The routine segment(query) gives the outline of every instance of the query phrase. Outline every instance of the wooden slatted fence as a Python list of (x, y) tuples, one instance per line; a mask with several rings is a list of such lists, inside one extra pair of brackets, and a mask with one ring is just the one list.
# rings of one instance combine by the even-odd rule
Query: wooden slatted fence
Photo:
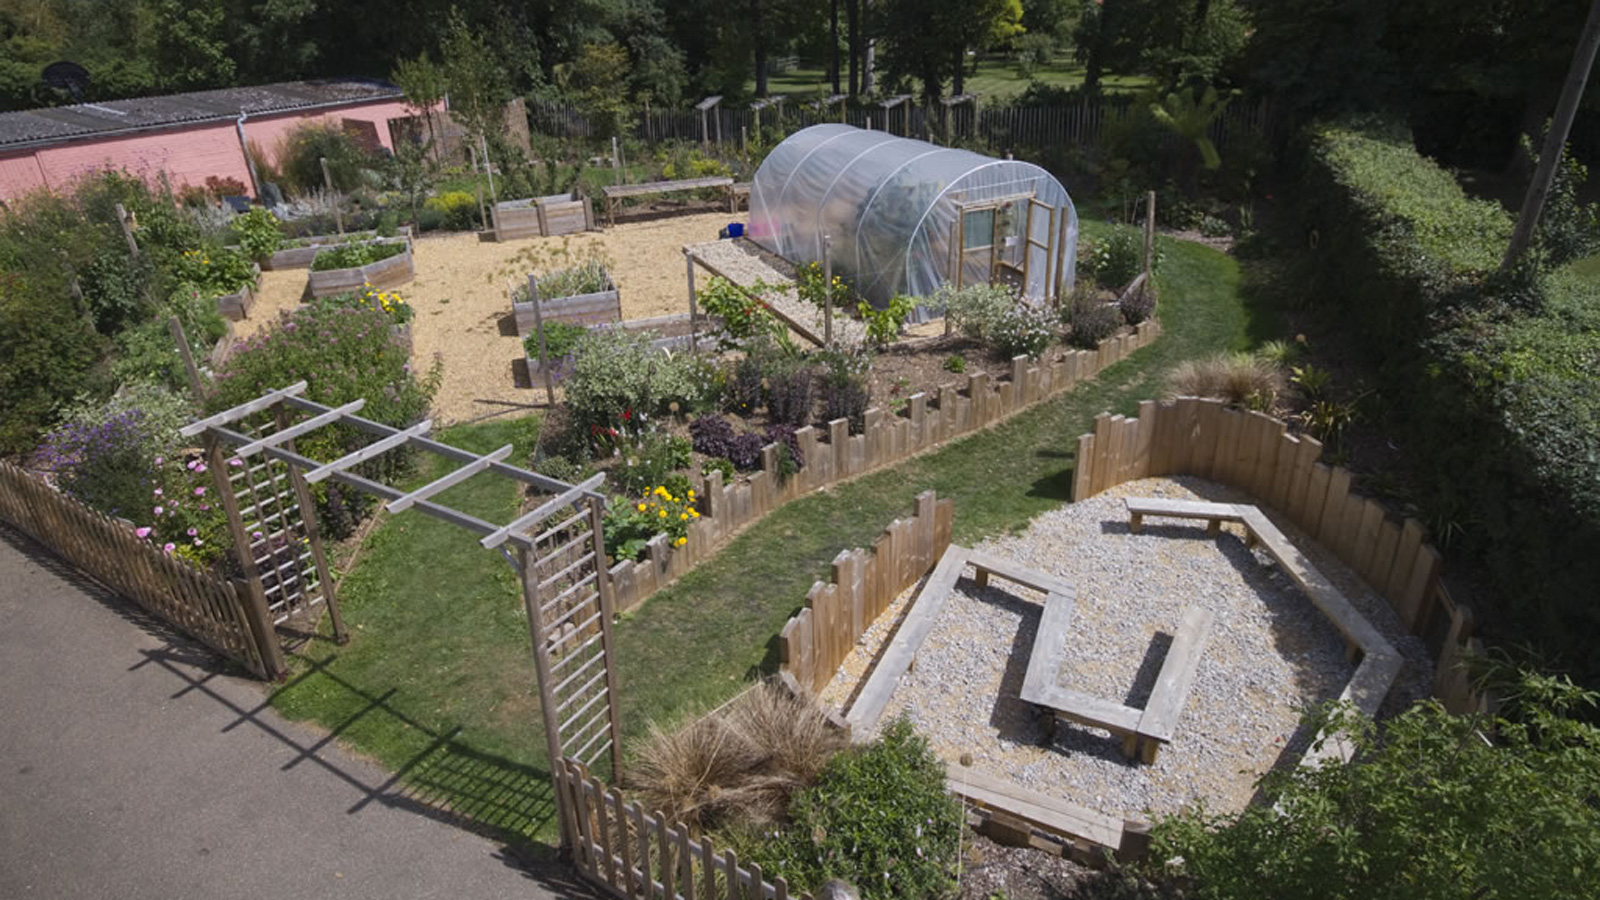
[(257, 609), (246, 586), (202, 572), (135, 535), (129, 527), (56, 490), (17, 467), (0, 460), (0, 517), (48, 548), (85, 573), (262, 678), (273, 676), (266, 661), (274, 658), (279, 644), (263, 605)]
[[(581, 874), (615, 896), (639, 900), (790, 900), (788, 883), (781, 877), (766, 880), (758, 864), (741, 864), (732, 848), (717, 852), (709, 836), (696, 836), (683, 823), (669, 823), (661, 813), (650, 814), (635, 802), (627, 801), (618, 789), (607, 787), (578, 762), (564, 758), (557, 764), (556, 783), (561, 795), (558, 805), (566, 821), (562, 827), (578, 837), (573, 846), (573, 861)], [(810, 894), (797, 894), (799, 900), (810, 900)]]
[(779, 472), (776, 443), (763, 449), (761, 470), (742, 482), (726, 485), (720, 472), (690, 478), (700, 499), (702, 516), (690, 524), (686, 546), (673, 548), (667, 535), (659, 535), (648, 544), (646, 559), (617, 561), (610, 569), (618, 612), (631, 609), (715, 553), (739, 531), (792, 499), (898, 462), (914, 454), (934, 449), (960, 436), (988, 427), (1026, 408), (1064, 392), (1157, 339), (1162, 330), (1153, 318), (1122, 335), (1107, 339), (1095, 350), (1071, 350), (1046, 362), (1025, 357), (1014, 358), (1010, 379), (992, 382), (987, 373), (967, 375), (964, 387), (952, 385), (910, 395), (899, 412), (873, 407), (864, 413), (864, 429), (852, 435), (849, 419), (833, 420), (824, 431), (808, 426), (796, 432), (802, 462), (799, 471), (784, 478)]
[(1220, 400), (1181, 398), (1167, 402), (1143, 401), (1135, 418), (1106, 413), (1096, 417), (1094, 432), (1078, 439), (1072, 499), (1083, 500), (1124, 482), (1149, 477), (1184, 474), (1198, 476), (1243, 490), (1280, 512), (1354, 570), (1377, 593), (1387, 600), (1402, 622), (1414, 634), (1446, 633), (1437, 649), (1436, 694), (1454, 711), (1478, 706), (1482, 699), (1473, 695), (1458, 663), (1471, 644), (1471, 609), (1452, 602), (1440, 579), (1443, 557), (1426, 539), (1426, 528), (1415, 519), (1391, 516), (1379, 501), (1352, 493), (1353, 475), (1346, 468), (1321, 464), (1322, 443), (1307, 435), (1289, 435), (1286, 422), (1261, 413), (1229, 409)]

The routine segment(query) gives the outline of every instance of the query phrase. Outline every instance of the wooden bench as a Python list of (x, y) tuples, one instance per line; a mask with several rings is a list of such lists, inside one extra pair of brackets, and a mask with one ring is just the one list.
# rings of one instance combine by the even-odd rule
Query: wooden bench
[(605, 197), (608, 223), (614, 227), (615, 201), (623, 198), (702, 189), (721, 188), (726, 189), (730, 202), (730, 212), (736, 212), (736, 198), (732, 189), (734, 182), (731, 177), (709, 177), (703, 178), (650, 182), (636, 184), (607, 186), (602, 189)]
[(946, 790), (982, 807), (1015, 817), (1041, 830), (1083, 841), (1114, 852), (1121, 849), (1125, 824), (1122, 820), (1067, 802), (1041, 796), (1037, 791), (1028, 790), (967, 768), (946, 763)]
[(740, 200), (744, 200), (744, 209), (749, 210), (749, 199), (751, 195), (753, 182), (735, 182), (730, 189), (731, 193), (730, 212), (737, 213)]
[(1204, 519), (1208, 522), (1207, 533), (1214, 535), (1220, 532), (1221, 523), (1225, 521), (1242, 522), (1245, 514), (1238, 506), (1231, 504), (1149, 498), (1126, 498), (1125, 503), (1130, 515), (1129, 531), (1133, 533), (1140, 533), (1144, 516), (1156, 516), (1173, 518)]
[(1140, 759), (1147, 764), (1154, 763), (1160, 746), (1171, 741), (1198, 667), (1199, 660), (1209, 636), (1214, 617), (1210, 610), (1193, 607), (1186, 610), (1173, 641), (1163, 661), (1155, 686), (1136, 727), (1140, 742)]

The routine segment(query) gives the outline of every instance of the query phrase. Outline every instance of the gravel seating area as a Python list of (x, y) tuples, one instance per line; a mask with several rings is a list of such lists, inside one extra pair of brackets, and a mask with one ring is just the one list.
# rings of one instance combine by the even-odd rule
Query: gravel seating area
[[(824, 334), (825, 316), (820, 308), (799, 298), (794, 288), (795, 272), (788, 262), (766, 251), (747, 239), (735, 239), (693, 245), (687, 249), (738, 285), (751, 289), (759, 281), (769, 285), (782, 285), (784, 290), (765, 296), (771, 306), (792, 320), (806, 326), (820, 339)], [(865, 341), (865, 324), (835, 308), (833, 331), (835, 342), (844, 347), (860, 347)]]
[[(1199, 605), (1217, 616), (1172, 742), (1150, 766), (1125, 759), (1116, 740), (1106, 732), (1063, 723), (1051, 739), (1049, 720), (1018, 698), (1040, 617), (1042, 596), (1006, 582), (980, 589), (967, 577), (960, 580), (880, 721), (905, 713), (947, 761), (970, 753), (976, 770), (1052, 797), (1123, 817), (1172, 812), (1201, 799), (1215, 810), (1239, 810), (1251, 800), (1256, 779), (1274, 765), (1295, 763), (1313, 735), (1298, 724), (1303, 707), (1336, 697), (1355, 668), (1343, 658), (1343, 638), (1267, 555), (1244, 547), (1242, 527), (1227, 525), (1219, 538), (1206, 537), (1205, 523), (1149, 522), (1139, 535), (1129, 534), (1123, 496), (1250, 503), (1252, 498), (1200, 479), (1186, 478), (1136, 481), (1038, 517), (1024, 534), (987, 541), (976, 548), (1023, 564), (1076, 586), (1077, 602), (1060, 673), (1062, 686), (1135, 707), (1144, 706), (1184, 608)], [(1383, 708), (1386, 715), (1428, 693), (1433, 666), (1420, 640), (1406, 633), (1386, 604), (1342, 564), (1296, 529), (1273, 517), (1280, 528), (1402, 654), (1406, 663)], [(841, 704), (856, 688), (869, 649), (861, 646), (822, 695)], [(891, 633), (893, 610), (862, 638), (864, 646), (880, 642)]]

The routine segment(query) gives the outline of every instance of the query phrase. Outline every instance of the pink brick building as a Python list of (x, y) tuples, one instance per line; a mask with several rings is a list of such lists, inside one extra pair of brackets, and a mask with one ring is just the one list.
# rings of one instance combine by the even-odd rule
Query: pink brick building
[(340, 125), (368, 144), (394, 149), (389, 121), (413, 116), (399, 89), (385, 83), (360, 80), (318, 80), (226, 89), (14, 112), (0, 113), (0, 202), (8, 202), (34, 190), (66, 188), (83, 175), (108, 168), (125, 170), (153, 180), (164, 170), (175, 188), (203, 184), (209, 176), (235, 179), (257, 193), (245, 154), (245, 143), (257, 144), (275, 164), (284, 135), (303, 122), (324, 121)]

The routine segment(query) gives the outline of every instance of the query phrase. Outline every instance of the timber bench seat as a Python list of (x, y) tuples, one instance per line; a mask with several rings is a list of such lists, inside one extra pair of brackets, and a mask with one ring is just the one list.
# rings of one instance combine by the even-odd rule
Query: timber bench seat
[(1173, 641), (1164, 659), (1153, 691), (1140, 717), (1137, 730), (1140, 740), (1140, 759), (1147, 764), (1154, 763), (1159, 747), (1171, 741), (1198, 667), (1199, 660), (1209, 636), (1214, 617), (1210, 610), (1192, 607), (1186, 610)]
[(706, 178), (686, 179), (606, 186), (602, 189), (605, 198), (608, 223), (614, 227), (615, 201), (623, 198), (703, 189), (722, 188), (727, 192), (730, 200), (730, 212), (736, 211), (734, 205), (737, 201), (733, 190), (734, 180), (730, 177), (704, 177)]
[(1222, 521), (1244, 522), (1244, 513), (1240, 506), (1232, 504), (1150, 498), (1126, 498), (1125, 502), (1130, 516), (1129, 530), (1133, 533), (1140, 533), (1145, 516), (1208, 520), (1208, 534), (1219, 534)]

